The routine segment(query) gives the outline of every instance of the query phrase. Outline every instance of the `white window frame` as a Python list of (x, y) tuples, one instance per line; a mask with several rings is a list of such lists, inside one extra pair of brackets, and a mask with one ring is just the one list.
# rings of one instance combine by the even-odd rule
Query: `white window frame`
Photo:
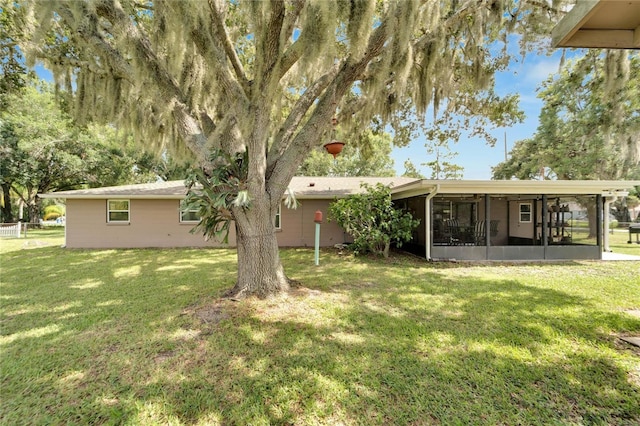
[(276, 213), (274, 217), (274, 225), (276, 230), (281, 230), (282, 228), (282, 203), (280, 203), (279, 205), (278, 203), (278, 208)]
[[(530, 223), (532, 222), (533, 214), (532, 203), (530, 202), (527, 202), (523, 203), (519, 203), (519, 223)], [(524, 206), (528, 206), (528, 210), (524, 212), (523, 208)], [(528, 216), (528, 220), (524, 219), (527, 215)]]
[[(131, 203), (129, 199), (107, 199), (107, 223), (130, 223), (131, 215)], [(117, 209), (111, 209), (111, 202), (127, 202), (127, 210)], [(127, 212), (127, 220), (115, 220), (111, 219), (111, 213), (122, 213)]]
[(192, 224), (195, 223), (199, 223), (201, 219), (200, 217), (196, 220), (184, 220), (183, 215), (188, 212), (192, 212), (197, 214), (199, 217), (198, 213), (198, 209), (187, 209), (182, 207), (182, 203), (180, 203), (179, 214), (179, 219), (180, 223), (188, 223)]

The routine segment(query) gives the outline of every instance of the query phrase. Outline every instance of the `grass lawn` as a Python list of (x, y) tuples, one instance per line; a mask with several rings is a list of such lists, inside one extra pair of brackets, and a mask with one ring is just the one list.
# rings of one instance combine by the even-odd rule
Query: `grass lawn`
[(441, 424), (595, 424), (636, 425), (640, 423), (640, 350), (619, 340), (617, 336), (640, 335), (640, 319), (624, 311), (640, 308), (640, 262), (572, 262), (556, 264), (501, 264), (429, 263), (400, 254), (388, 261), (371, 258), (355, 258), (329, 250), (322, 253), (320, 267), (313, 266), (313, 250), (291, 249), (281, 253), (288, 274), (304, 286), (281, 298), (235, 302), (217, 299), (235, 281), (236, 263), (235, 251), (210, 249), (140, 250), (62, 250), (60, 231), (31, 231), (28, 240), (0, 240), (1, 272), (0, 305), (0, 424), (171, 424), (332, 424), (400, 425)]
[(623, 230), (617, 229), (613, 231), (615, 232), (609, 234), (610, 242), (610, 246), (611, 250), (615, 253), (620, 253), (633, 255), (640, 256), (640, 244), (635, 244), (636, 238), (635, 234), (632, 235), (632, 244), (628, 244), (629, 236), (628, 230)]
[[(609, 245), (612, 252), (617, 253), (640, 256), (640, 244), (636, 244), (636, 235), (632, 234), (632, 244), (628, 244), (629, 238), (628, 230), (624, 229), (616, 229), (609, 233)], [(572, 241), (576, 244), (581, 244), (596, 245), (596, 237), (588, 238), (589, 229), (585, 228), (572, 228)]]

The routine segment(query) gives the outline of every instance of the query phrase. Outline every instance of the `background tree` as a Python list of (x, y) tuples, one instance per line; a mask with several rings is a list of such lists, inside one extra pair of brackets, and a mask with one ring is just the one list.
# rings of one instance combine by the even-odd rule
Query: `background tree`
[(366, 253), (370, 252), (388, 257), (391, 244), (395, 244), (398, 248), (411, 239), (413, 229), (418, 226), (420, 221), (413, 218), (411, 214), (395, 208), (392, 201), (390, 188), (380, 184), (374, 186), (363, 184), (362, 187), (366, 189), (365, 193), (353, 195), (346, 198), (334, 201), (329, 207), (329, 218), (336, 221), (355, 240), (351, 246), (355, 253)]
[[(20, 32), (19, 22), (15, 19), (17, 14), (14, 8), (6, 8), (4, 3), (0, 3), (0, 113), (6, 110), (9, 95), (18, 93), (25, 86), (28, 72), (24, 64), (24, 60), (18, 47), (17, 42)], [(0, 173), (0, 182), (3, 195), (0, 204), (0, 220), (4, 223), (12, 223), (14, 219), (12, 209), (12, 204), (10, 184), (2, 177), (3, 173)], [(0, 138), (7, 139), (7, 143), (13, 144), (13, 130), (2, 125), (0, 129)], [(4, 171), (8, 165), (0, 155), (0, 171)]]
[(24, 64), (24, 58), (23, 58), (17, 42), (21, 31), (20, 20), (15, 17), (19, 14), (13, 7), (6, 7), (3, 1), (0, 5), (0, 112), (7, 108), (7, 95), (19, 92), (26, 84), (29, 73)]
[[(448, 180), (462, 179), (464, 168), (452, 162), (459, 153), (451, 151), (450, 143), (458, 141), (461, 135), (461, 128), (464, 124), (455, 122), (452, 117), (445, 118), (435, 119), (434, 125), (429, 128), (423, 126), (425, 136), (428, 142), (425, 146), (428, 155), (436, 157), (431, 160), (421, 164), (430, 168), (431, 172), (430, 179), (450, 179)], [(514, 111), (514, 114), (519, 117), (521, 111)], [(489, 137), (484, 127), (482, 131)], [(494, 143), (493, 139), (489, 139), (490, 144)], [(453, 126), (449, 123), (453, 120)], [(474, 134), (478, 134), (477, 130)]]
[(416, 167), (410, 160), (411, 159), (407, 159), (404, 163), (404, 166), (405, 170), (401, 176), (406, 177), (418, 179), (425, 179), (425, 176), (420, 173)]
[(111, 125), (94, 125), (84, 127), (78, 137), (84, 149), (83, 157), (84, 161), (83, 174), (78, 176), (77, 185), (85, 187), (96, 187), (153, 182), (159, 180), (180, 180), (184, 179), (190, 166), (189, 159), (178, 160), (165, 154), (158, 155), (144, 150), (140, 145), (135, 143), (130, 135), (123, 134)]
[(435, 158), (431, 161), (421, 164), (430, 168), (431, 172), (430, 179), (447, 179), (451, 180), (460, 179), (463, 177), (464, 168), (448, 160), (454, 159), (459, 153), (450, 151), (447, 141), (442, 144), (438, 143), (433, 145), (427, 144), (425, 146), (428, 154), (435, 155)]
[[(278, 0), (268, 1), (136, 1), (96, 0), (79, 2), (33, 0), (19, 6), (24, 15), (27, 38), (23, 44), (31, 65), (39, 59), (52, 69), (60, 86), (72, 92), (77, 114), (87, 119), (117, 120), (136, 131), (136, 139), (172, 153), (189, 150), (203, 171), (202, 180), (208, 180), (214, 168), (226, 167), (222, 156), (213, 158), (213, 153), (225, 153), (227, 159), (248, 150), (248, 167), (235, 188), (221, 187), (214, 190), (238, 194), (226, 208), (237, 226), (238, 278), (234, 293), (266, 295), (288, 290), (288, 280), (280, 262), (273, 220), (287, 186), (309, 152), (326, 138), (335, 114), (347, 133), (356, 133), (374, 120), (401, 128), (403, 123), (397, 112), (409, 110), (422, 117), (430, 104), (454, 113), (502, 121), (512, 113), (513, 100), (495, 96), (493, 74), (508, 64), (507, 51), (496, 48), (495, 43), (507, 40), (510, 33), (520, 32), (523, 42), (537, 33), (530, 29), (549, 31), (558, 11), (544, 2), (523, 0), (379, 1), (375, 0), (333, 1)], [(554, 8), (564, 2), (553, 1)]]
[(566, 65), (557, 76), (551, 77), (544, 82), (538, 95), (544, 103), (540, 113), (538, 129), (532, 138), (516, 142), (508, 160), (493, 167), (493, 177), (497, 179), (509, 179), (513, 177), (521, 179), (552, 178), (567, 180), (584, 179), (639, 179), (640, 172), (640, 58), (638, 54), (621, 51), (591, 51), (581, 58)]
[(636, 187), (630, 191), (628, 196), (617, 198), (612, 204), (611, 212), (618, 222), (631, 222), (640, 219), (640, 215), (633, 217), (631, 210), (636, 208), (640, 203), (640, 187)]
[(13, 181), (12, 176), (17, 175), (17, 166), (22, 159), (22, 153), (17, 151), (18, 142), (18, 138), (12, 125), (0, 121), (0, 185), (3, 195), (1, 213), (1, 221), (4, 223), (14, 223), (12, 195), (11, 194), (11, 185)]
[(361, 133), (361, 137), (367, 140), (355, 141), (343, 139), (347, 142), (342, 151), (336, 158), (328, 154), (323, 147), (315, 147), (300, 167), (297, 174), (304, 176), (395, 176), (394, 163), (391, 157), (392, 145), (392, 137), (387, 133), (375, 134), (370, 130)]
[(73, 184), (83, 165), (80, 155), (83, 148), (78, 142), (70, 121), (59, 109), (52, 93), (46, 91), (46, 86), (37, 87), (27, 86), (21, 93), (9, 95), (7, 99), (7, 109), (2, 114), (0, 120), (3, 138), (0, 142), (1, 146), (2, 183), (10, 187), (28, 209), (30, 221), (38, 222), (39, 216), (36, 196), (38, 192), (43, 192), (73, 188)]
[[(559, 75), (548, 79), (543, 83), (539, 96), (544, 102), (539, 118), (539, 126), (533, 137), (515, 143), (509, 159), (493, 168), (493, 177), (497, 179), (560, 179), (564, 180), (589, 179), (640, 179), (640, 55), (623, 51), (591, 51), (583, 57), (566, 65)], [(590, 236), (595, 236), (597, 230), (595, 221), (596, 207), (593, 200), (578, 200), (587, 210), (590, 227)]]
[(62, 111), (50, 84), (30, 78), (27, 86), (5, 97), (7, 108), (0, 113), (0, 182), (3, 192), (3, 222), (13, 222), (12, 195), (18, 198), (21, 204), (27, 207), (29, 220), (37, 224), (39, 217), (40, 203), (37, 194), (52, 191), (156, 181), (160, 172), (167, 174), (168, 162), (145, 153), (133, 145), (130, 138), (120, 136), (112, 126), (94, 125), (79, 127)]

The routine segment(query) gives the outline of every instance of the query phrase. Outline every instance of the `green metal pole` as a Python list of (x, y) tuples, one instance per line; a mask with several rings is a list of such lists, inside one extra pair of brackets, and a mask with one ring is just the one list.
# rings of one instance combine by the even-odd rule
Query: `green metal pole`
[(315, 265), (318, 266), (319, 264), (319, 253), (320, 233), (320, 223), (316, 223), (315, 236)]

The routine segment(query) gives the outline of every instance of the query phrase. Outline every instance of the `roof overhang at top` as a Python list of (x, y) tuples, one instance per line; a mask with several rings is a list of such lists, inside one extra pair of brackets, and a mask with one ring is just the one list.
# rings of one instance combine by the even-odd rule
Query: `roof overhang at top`
[[(636, 186), (640, 186), (640, 181), (548, 181), (484, 180), (420, 180), (398, 177), (294, 177), (289, 187), (298, 199), (326, 199), (341, 198), (364, 191), (360, 183), (372, 185), (379, 183), (392, 187), (393, 199), (399, 199), (430, 194), (434, 192), (441, 194), (539, 195), (602, 195), (609, 196), (623, 193)], [(187, 189), (182, 181), (152, 183), (57, 192), (39, 195), (43, 198), (78, 199), (115, 199), (119, 198), (138, 199), (185, 199)]]
[(584, 48), (640, 49), (640, 0), (578, 0), (575, 6), (556, 26), (552, 32), (552, 47)]
[[(310, 177), (296, 176), (291, 181), (289, 187), (297, 199), (325, 199), (342, 198), (365, 191), (361, 186), (362, 183), (373, 185), (380, 183), (386, 186), (395, 187), (416, 181), (416, 179), (403, 177)], [(157, 199), (185, 199), (187, 191), (184, 181), (161, 182), (86, 189), (55, 192), (40, 195), (41, 198), (76, 199)]]
[(42, 198), (73, 199), (104, 199), (111, 198), (115, 199), (120, 198), (145, 199), (181, 199), (185, 198), (187, 190), (183, 181), (170, 181), (142, 184), (137, 184), (117, 186), (64, 191), (42, 194), (38, 195)]
[(558, 180), (554, 181), (546, 180), (542, 181), (524, 180), (421, 180), (393, 188), (393, 199), (399, 199), (430, 194), (436, 192), (440, 194), (517, 195), (601, 195), (606, 196), (623, 195), (635, 186), (640, 186), (640, 181), (600, 181), (582, 180), (578, 181)]

